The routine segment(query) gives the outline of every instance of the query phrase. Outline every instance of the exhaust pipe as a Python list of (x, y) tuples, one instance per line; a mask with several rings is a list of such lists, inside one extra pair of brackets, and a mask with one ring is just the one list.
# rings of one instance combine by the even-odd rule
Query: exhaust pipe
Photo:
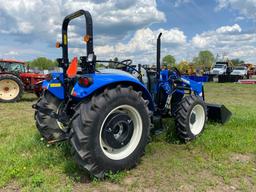
[(157, 80), (161, 79), (160, 78), (160, 61), (161, 57), (160, 59), (161, 55), (161, 39), (162, 33), (159, 33), (157, 40), (157, 56), (156, 54), (157, 58), (156, 56), (157, 71)]
[(229, 120), (232, 115), (231, 111), (230, 111), (223, 105), (215, 104), (211, 104), (207, 103), (206, 105), (207, 105), (208, 120), (211, 121), (212, 121), (224, 124), (225, 123)]

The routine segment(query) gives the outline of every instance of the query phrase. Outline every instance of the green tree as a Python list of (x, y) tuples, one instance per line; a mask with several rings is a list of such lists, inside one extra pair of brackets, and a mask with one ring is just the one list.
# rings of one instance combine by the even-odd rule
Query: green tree
[(166, 66), (170, 65), (174, 66), (176, 62), (176, 60), (174, 56), (170, 55), (166, 55), (163, 59), (163, 61), (162, 59), (163, 63), (162, 61), (163, 65), (168, 65)]
[(46, 69), (51, 69), (49, 68), (57, 67), (58, 65), (56, 61), (53, 61), (44, 57), (40, 57), (36, 59), (35, 59), (30, 62), (28, 62), (28, 63), (31, 68)]
[(185, 74), (183, 73), (187, 73), (187, 71), (188, 71), (190, 67), (188, 61), (181, 61), (177, 66), (178, 70), (182, 73)]
[(113, 60), (113, 61), (118, 62), (118, 58), (116, 56)]
[(198, 67), (205, 69), (206, 68), (210, 68), (212, 65), (214, 61), (214, 55), (212, 54), (213, 53), (207, 50), (203, 51), (200, 51), (197, 57), (193, 58), (193, 62), (197, 68)]
[(246, 63), (244, 61), (239, 59), (239, 58), (235, 59), (232, 59), (231, 61), (234, 66), (236, 66)]
[[(118, 62), (119, 61), (117, 57), (116, 57), (112, 60), (111, 58), (108, 66), (110, 68), (117, 68), (118, 65), (114, 62)], [(113, 62), (112, 63), (112, 61), (113, 61)]]
[(105, 68), (105, 65), (101, 63), (96, 63), (96, 68)]

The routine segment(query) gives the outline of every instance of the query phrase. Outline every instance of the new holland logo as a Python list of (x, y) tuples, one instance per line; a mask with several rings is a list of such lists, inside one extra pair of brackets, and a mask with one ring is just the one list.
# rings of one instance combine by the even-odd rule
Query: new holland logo
[(61, 87), (61, 83), (52, 83), (51, 82), (50, 87)]

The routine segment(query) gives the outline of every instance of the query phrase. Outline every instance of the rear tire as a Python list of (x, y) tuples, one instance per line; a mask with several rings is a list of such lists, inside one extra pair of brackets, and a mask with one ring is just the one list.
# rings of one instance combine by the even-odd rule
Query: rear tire
[(140, 92), (133, 91), (131, 87), (126, 88), (116, 87), (118, 88), (107, 90), (97, 96), (93, 96), (89, 102), (83, 102), (76, 108), (76, 112), (71, 123), (71, 142), (75, 152), (74, 157), (80, 166), (84, 168), (92, 175), (99, 178), (103, 178), (106, 173), (110, 171), (114, 173), (118, 171), (135, 167), (140, 158), (144, 153), (145, 147), (149, 140), (150, 120), (150, 112), (147, 106), (148, 102), (142, 98)]
[[(35, 114), (36, 126), (40, 133), (43, 138), (44, 138), (48, 141), (53, 140), (58, 140), (64, 137), (65, 133), (61, 128), (64, 128), (64, 126), (54, 118), (41, 112), (37, 110), (36, 109)], [(61, 101), (59, 100), (46, 90), (39, 99), (36, 105), (40, 107), (52, 110), (57, 113), (60, 105), (61, 105)]]
[(14, 75), (10, 74), (0, 74), (0, 102), (16, 102), (20, 100), (24, 92), (24, 88), (23, 83), (20, 78)]
[(207, 119), (206, 106), (203, 100), (197, 96), (191, 95), (183, 98), (181, 102), (178, 105), (178, 107), (175, 113), (175, 122), (177, 134), (179, 138), (185, 141), (188, 141), (196, 138), (203, 130)]

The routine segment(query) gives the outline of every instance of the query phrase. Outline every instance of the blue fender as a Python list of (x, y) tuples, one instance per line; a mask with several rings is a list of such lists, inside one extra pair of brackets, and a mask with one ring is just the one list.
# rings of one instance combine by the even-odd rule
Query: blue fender
[[(71, 94), (74, 99), (78, 101), (80, 101), (94, 93), (99, 90), (112, 84), (124, 84), (128, 86), (131, 85), (137, 90), (143, 91), (142, 92), (144, 99), (150, 100), (149, 101), (149, 109), (153, 111), (154, 111), (154, 103), (151, 95), (145, 86), (136, 78), (131, 75), (122, 73), (120, 71), (120, 74), (104, 73), (97, 73), (88, 75), (88, 74), (84, 75), (84, 76), (92, 78), (93, 82), (89, 87), (83, 87), (81, 86), (76, 82), (74, 86)], [(64, 80), (63, 75), (63, 73), (52, 73), (52, 78), (50, 81), (44, 80), (42, 86), (43, 89), (46, 89), (59, 99), (62, 100), (65, 98), (65, 91), (63, 85)]]
[(154, 111), (154, 103), (151, 95), (145, 86), (136, 78), (130, 75), (122, 74), (123, 73), (118, 74), (104, 73), (94, 73), (96, 74), (86, 75), (84, 76), (92, 78), (93, 82), (89, 87), (83, 87), (76, 83), (72, 91), (72, 96), (79, 100), (82, 100), (87, 97), (94, 93), (94, 92), (99, 90), (112, 84), (116, 84), (131, 85), (135, 88), (135, 90), (141, 90), (144, 98), (145, 99), (149, 100), (149, 106), (150, 110)]
[(44, 80), (42, 84), (42, 89), (47, 90), (50, 92), (59, 99), (62, 100), (64, 99), (64, 86), (63, 88), (64, 78), (63, 73), (59, 73), (56, 72), (52, 73), (51, 72), (51, 77), (52, 77), (50, 81)]

